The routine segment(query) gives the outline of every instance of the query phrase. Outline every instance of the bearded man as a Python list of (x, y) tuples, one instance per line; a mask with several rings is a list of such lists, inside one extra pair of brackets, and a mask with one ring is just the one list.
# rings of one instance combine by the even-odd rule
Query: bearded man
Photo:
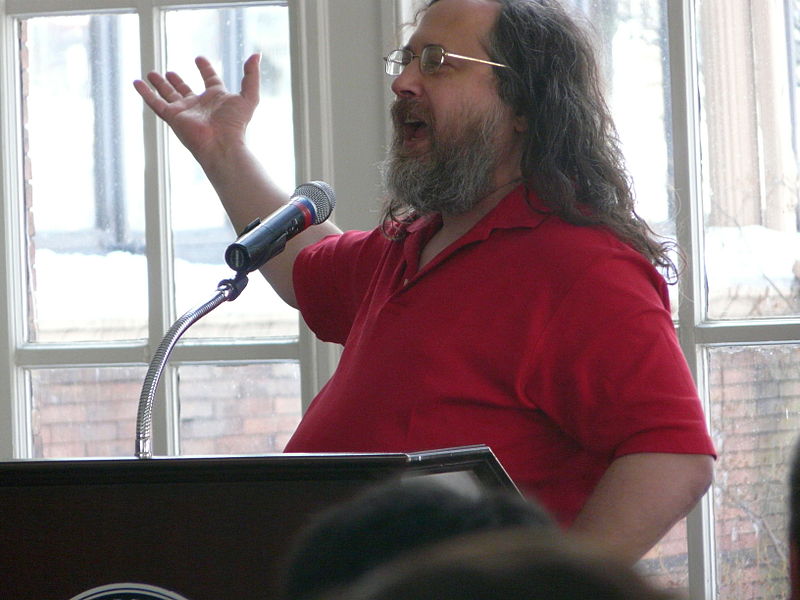
[[(654, 267), (671, 265), (667, 253), (636, 215), (612, 124), (601, 94), (591, 45), (555, 0), (434, 0), (424, 10), (408, 45), (385, 57), (387, 74), (393, 75), (395, 141), (383, 168), (388, 196), (384, 222), (373, 231), (341, 233), (331, 222), (300, 233), (261, 271), (289, 304), (297, 307), (318, 338), (345, 346), (336, 372), (314, 400), (285, 451), (289, 452), (403, 452), (476, 444), (489, 445), (523, 492), (539, 500), (566, 528), (601, 543), (628, 560), (636, 560), (689, 511), (710, 484), (713, 450), (693, 381), (675, 338), (665, 281)], [(147, 75), (153, 89), (140, 80), (134, 84), (148, 105), (170, 125), (203, 166), (237, 229), (286, 203), (244, 144), (244, 130), (258, 100), (258, 56), (245, 62), (241, 94), (228, 93), (206, 59), (196, 60), (207, 89), (197, 97), (176, 73)]]

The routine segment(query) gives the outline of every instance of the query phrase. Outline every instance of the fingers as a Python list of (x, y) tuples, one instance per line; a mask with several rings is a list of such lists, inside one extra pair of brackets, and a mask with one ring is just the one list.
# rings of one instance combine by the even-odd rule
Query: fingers
[(152, 88), (143, 81), (139, 80), (135, 80), (133, 85), (143, 99), (147, 106), (151, 108), (158, 116), (163, 117), (164, 111), (167, 107), (167, 103), (162, 98), (155, 94)]
[(209, 61), (204, 56), (199, 56), (195, 59), (195, 63), (202, 78), (206, 89), (216, 86), (220, 86), (224, 87), (224, 84), (220, 77), (219, 77)]
[(158, 94), (162, 98), (168, 103), (178, 101), (187, 95), (191, 95), (191, 90), (177, 74), (169, 72), (165, 77), (155, 72), (151, 72), (146, 75), (148, 81)]
[(175, 72), (167, 72), (165, 76), (174, 89), (177, 95), (176, 98), (174, 93), (171, 99), (177, 99), (192, 95), (192, 91), (189, 85), (185, 83), (183, 79)]
[(260, 80), (260, 64), (261, 54), (253, 54), (248, 58), (244, 64), (244, 74), (241, 85), (241, 96), (255, 105), (259, 102)]
[[(148, 73), (146, 78), (150, 85), (140, 80), (134, 81), (134, 86), (145, 102), (156, 114), (163, 117), (170, 105), (183, 99), (195, 95), (190, 87), (176, 72), (170, 71), (163, 76), (155, 72)], [(241, 95), (253, 105), (258, 104), (260, 84), (260, 54), (253, 54), (246, 61), (244, 65), (244, 75), (242, 80)], [(199, 56), (194, 60), (207, 90), (215, 86), (224, 89), (224, 84), (207, 58)]]
[(150, 85), (140, 80), (134, 81), (134, 86), (145, 102), (157, 115), (164, 117), (164, 114), (170, 103), (174, 103), (194, 94), (192, 90), (178, 74), (173, 72), (167, 72), (164, 77), (155, 72), (149, 72), (146, 77)]

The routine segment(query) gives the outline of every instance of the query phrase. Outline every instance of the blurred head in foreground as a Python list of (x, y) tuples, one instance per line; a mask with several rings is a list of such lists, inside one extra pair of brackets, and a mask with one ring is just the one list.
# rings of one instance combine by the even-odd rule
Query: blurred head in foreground
[(555, 524), (540, 507), (516, 495), (504, 492), (466, 493), (430, 480), (418, 479), (382, 484), (368, 490), (348, 502), (336, 506), (322, 513), (298, 536), (289, 559), (285, 580), (285, 597), (289, 600), (312, 598), (325, 591), (354, 581), (370, 570), (395, 558), (435, 543), (468, 533), (516, 527), (548, 531), (550, 535), (560, 535)]

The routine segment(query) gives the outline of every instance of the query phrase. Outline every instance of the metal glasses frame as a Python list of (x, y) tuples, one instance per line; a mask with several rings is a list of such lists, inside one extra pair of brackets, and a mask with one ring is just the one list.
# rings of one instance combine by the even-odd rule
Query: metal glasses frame
[[(448, 52), (440, 45), (432, 44), (424, 47), (418, 56), (407, 48), (401, 48), (393, 51), (383, 58), (385, 62), (385, 70), (388, 75), (395, 76), (399, 75), (407, 65), (411, 63), (414, 58), (419, 58), (419, 68), (422, 73), (428, 75), (435, 74), (444, 63), (445, 58), (455, 58), (502, 68), (511, 68), (507, 65), (483, 59), (475, 58)], [(438, 53), (438, 60), (431, 60), (434, 52)]]

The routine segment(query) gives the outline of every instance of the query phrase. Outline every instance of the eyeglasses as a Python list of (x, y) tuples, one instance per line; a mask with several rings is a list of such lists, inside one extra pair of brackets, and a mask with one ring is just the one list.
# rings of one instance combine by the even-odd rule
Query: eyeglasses
[(410, 50), (405, 48), (392, 51), (384, 58), (386, 75), (395, 76), (401, 74), (405, 67), (415, 58), (420, 58), (419, 66), (422, 73), (426, 75), (434, 75), (444, 63), (445, 58), (455, 58), (503, 68), (511, 68), (507, 65), (486, 60), (464, 56), (448, 52), (440, 45), (426, 45), (418, 56)]

